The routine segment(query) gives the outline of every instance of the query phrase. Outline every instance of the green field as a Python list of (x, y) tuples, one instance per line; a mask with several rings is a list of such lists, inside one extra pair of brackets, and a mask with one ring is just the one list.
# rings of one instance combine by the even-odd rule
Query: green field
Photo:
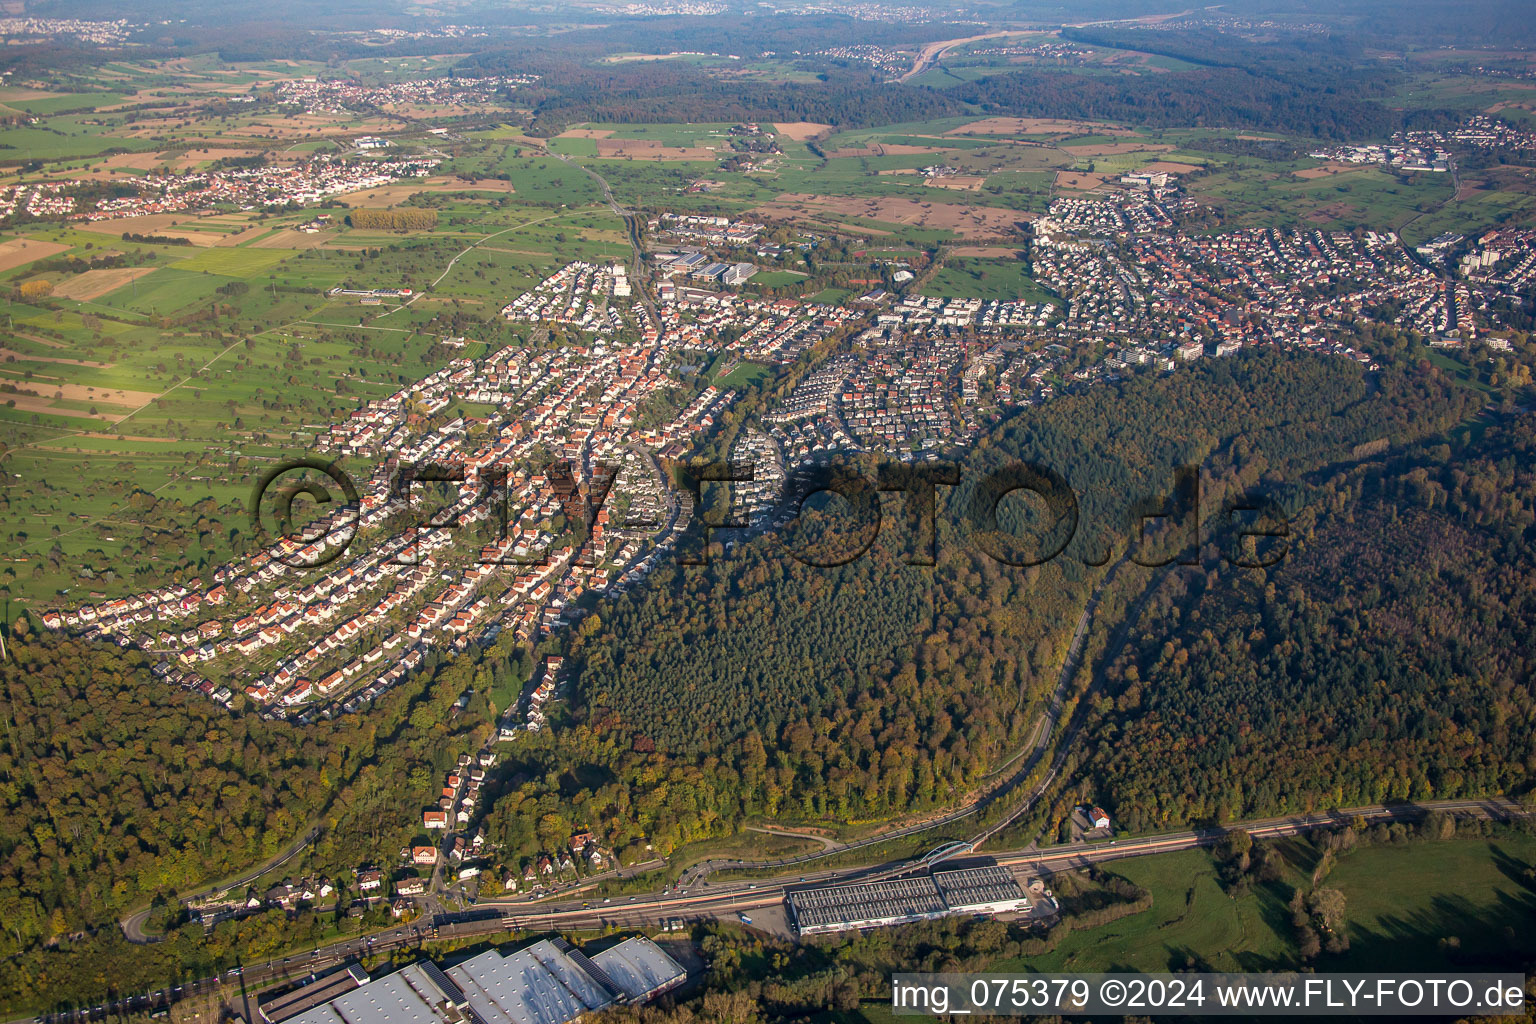
[(611, 131), (611, 139), (635, 139), (656, 141), (667, 147), (690, 147), (722, 144), (730, 137), (729, 132), (735, 122), (710, 123), (599, 124), (584, 124), (575, 127)]
[(1421, 216), (1403, 227), (1403, 239), (1408, 244), (1419, 244), (1445, 231), (1472, 234), (1506, 222), (1529, 223), (1536, 214), (1536, 195), (1505, 191), (1484, 190), (1463, 195), (1455, 201)]
[(19, 90), (0, 89), (0, 104), (35, 115), (52, 115), (64, 111), (93, 111), (101, 107), (120, 104), (130, 99), (126, 94), (111, 92), (93, 92), (69, 93), (49, 96), (33, 97), (22, 96)]
[[(440, 172), (504, 178), (513, 192), (436, 192), (417, 198), (439, 212), (434, 230), (405, 233), (352, 230), (335, 207), (336, 227), (306, 249), (263, 249), (249, 244), (313, 217), (320, 209), (178, 217), (175, 228), (215, 241), (257, 221), (246, 244), (203, 248), (134, 242), (65, 226), (25, 227), (26, 236), (70, 245), (65, 255), (89, 260), (109, 248), (151, 272), (102, 295), (9, 306), (16, 360), (0, 369), (0, 380), (31, 392), (0, 411), (0, 443), (25, 447), (26, 472), (47, 468), (56, 490), (48, 501), (11, 501), (17, 514), (59, 515), (65, 509), (107, 514), (91, 497), (114, 460), (127, 458), (160, 498), (235, 494), (246, 476), (204, 454), (219, 447), (283, 447), (299, 425), (313, 423), (435, 369), (426, 355), (451, 318), (486, 347), (515, 342), (529, 332), (500, 321), (494, 311), (568, 260), (614, 261), (630, 252), (623, 226), (607, 207), (599, 174), (622, 205), (742, 215), (787, 195), (882, 198), (1039, 212), (1047, 208), (1058, 168), (1089, 164), (1113, 173), (1163, 158), (1210, 166), (1210, 173), (1185, 180), (1191, 193), (1220, 210), (1226, 227), (1266, 223), (1379, 228), (1406, 225), (1409, 241), (1444, 230), (1530, 218), (1536, 199), (1517, 188), (1473, 192), (1449, 205), (1445, 177), (1424, 175), (1406, 182), (1371, 168), (1309, 181), (1292, 174), (1316, 161), (1279, 162), (1222, 151), (1230, 132), (1212, 128), (1141, 130), (1133, 138), (1084, 124), (1077, 135), (955, 136), (946, 133), (978, 121), (975, 114), (832, 131), (816, 148), (779, 135), (780, 154), (754, 157), (751, 172), (723, 170), (731, 122), (591, 124), (615, 139), (649, 140), (669, 147), (714, 147), (709, 160), (600, 159), (594, 139), (534, 139), (520, 113), (508, 109), (457, 127)], [(6, 129), (10, 157), (51, 161), (50, 171), (72, 173), (109, 148), (145, 153), (112, 163), (119, 176), (201, 159), (234, 132), (250, 129), (253, 147), (296, 156), (348, 145), (361, 116), (331, 115), (283, 128), (287, 113), (258, 111), (169, 119), (153, 138), (142, 136), (142, 113), (58, 114), (85, 104), (140, 104), (162, 88), (179, 104), (187, 89), (263, 83), (274, 74), (319, 75), (327, 68), (317, 61), (232, 63), (206, 53), (168, 66), (122, 58), (35, 101), (0, 89), (0, 107), (35, 111), (43, 123)], [(758, 273), (745, 290), (785, 289), (822, 302), (846, 302), (870, 286), (831, 284), (868, 276), (869, 260), (910, 257), (958, 241), (949, 231), (828, 212), (794, 230), (820, 234), (847, 251), (826, 265), (793, 256)], [(929, 295), (1050, 302), (1017, 260), (948, 257), (922, 290)], [(47, 595), (78, 582), (65, 567), (37, 569), (49, 542), (39, 530), (20, 545), (19, 592)], [(389, 82), (453, 66), (445, 56), (367, 58), (342, 62), (359, 82)], [(743, 59), (683, 56), (688, 63), (779, 80), (814, 78), (798, 60), (748, 56)], [(367, 306), (324, 296), (336, 286), (411, 286), (419, 295), (411, 305)], [(1510, 86), (1458, 93), (1458, 75), (1417, 75), (1415, 106), (1434, 98), (1505, 98)], [(992, 65), (988, 41), (950, 53), (935, 74), (952, 84)], [(1174, 152), (1078, 157), (1055, 146), (1129, 141), (1178, 146)], [(929, 189), (915, 170), (938, 162), (984, 180), (974, 191)], [(722, 379), (733, 386), (760, 381), (762, 369), (743, 364)], [(39, 272), (23, 264), (0, 275), (9, 288)], [(1114, 51), (1096, 48), (1094, 73), (1112, 73)], [(1177, 66), (1154, 57), (1114, 74)], [(92, 527), (93, 544), (112, 556), (112, 546)], [(69, 275), (55, 268), (44, 275), (59, 288)], [(701, 178), (720, 183), (706, 192), (689, 190)], [(876, 146), (919, 148), (920, 152), (873, 152)], [(127, 589), (121, 580), (96, 583), (109, 590)], [(63, 394), (63, 383), (93, 390)]]
[(1367, 168), (1309, 180), (1263, 170), (1242, 169), (1217, 172), (1191, 183), (1191, 193), (1221, 211), (1228, 227), (1297, 224), (1348, 230), (1357, 227), (1397, 229), (1420, 214), (1433, 210), (1450, 197), (1452, 188), (1447, 175), (1419, 174), (1406, 183), (1379, 169)]
[(948, 260), (922, 291), (928, 295), (959, 298), (975, 298), (1054, 303), (1059, 301), (1028, 276), (1026, 264), (1020, 260), (968, 258)]
[(798, 283), (806, 280), (807, 275), (796, 271), (778, 270), (765, 270), (759, 272), (750, 279), (750, 283), (768, 287), (778, 287)]
[(253, 277), (277, 265), (291, 254), (287, 251), (279, 249), (256, 249), (235, 247), (207, 248), (206, 249), (173, 265), (173, 270), (208, 273), (234, 277)]
[[(1442, 842), (1410, 842), (1345, 852), (1323, 884), (1343, 891), (1350, 949), (1342, 953), (1319, 955), (1315, 970), (1378, 973), (1462, 972), (1514, 969), (1536, 952), (1536, 891), (1522, 873), (1536, 867), (1536, 837), (1507, 834), (1495, 840), (1461, 839)], [(1292, 938), (1288, 902), (1292, 885), (1307, 883), (1319, 852), (1304, 841), (1285, 845), (1291, 868), (1286, 879), (1233, 898), (1220, 886), (1212, 856), (1200, 850), (1137, 858), (1108, 866), (1111, 871), (1153, 892), (1153, 908), (1102, 926), (1072, 933), (1054, 950), (1036, 957), (996, 960), (983, 968), (987, 973), (1090, 972), (1161, 973), (1191, 969), (1233, 972), (1267, 972), (1300, 967)], [(865, 999), (857, 1011), (824, 1019), (889, 1024), (905, 1019), (893, 1016), (887, 999)]]
[[(1536, 836), (1507, 835), (1495, 840), (1461, 839), (1439, 842), (1415, 841), (1359, 848), (1343, 854), (1323, 884), (1345, 893), (1350, 949), (1340, 954), (1322, 954), (1318, 969), (1358, 971), (1464, 969), (1471, 963), (1493, 964), (1536, 953), (1536, 893), (1520, 873), (1536, 866)], [(1128, 860), (1109, 869), (1154, 893), (1152, 909), (1101, 927), (1072, 933), (1057, 949), (1038, 958), (994, 964), (990, 969), (1082, 972), (1111, 970), (1164, 971), (1183, 968), (1191, 957), (1217, 971), (1268, 971), (1294, 966), (1297, 962), (1286, 905), (1293, 887), (1307, 882), (1320, 854), (1307, 842), (1282, 843), (1288, 867), (1286, 878), (1232, 899), (1218, 882), (1215, 863), (1207, 852), (1193, 851)], [(1440, 943), (1445, 936), (1459, 938), (1459, 949)]]
[[(363, 400), (383, 396), (439, 367), (433, 343), (449, 330), (438, 318), (469, 315), (476, 344), (465, 355), (518, 341), (530, 332), (495, 316), (501, 304), (570, 259), (613, 260), (630, 253), (620, 220), (594, 201), (602, 194), (580, 168), (540, 156), (512, 196), (492, 199), (483, 193), (435, 196), (439, 222), (433, 231), (398, 234), (336, 228), (335, 248), (194, 247), (137, 242), (67, 227), (29, 229), (24, 237), (71, 247), (53, 257), (95, 258), (110, 249), (150, 272), (86, 301), (53, 297), (28, 306), (7, 298), (10, 360), (0, 367), (0, 382), (18, 389), (0, 408), (0, 440), (9, 450), (8, 469), (28, 485), (12, 489), (10, 511), (33, 524), (0, 561), (17, 601), (51, 603), (75, 587), (116, 594), (169, 575), (189, 559), (193, 567), (228, 558), (226, 531), (215, 531), (201, 544), (164, 545), (143, 523), (164, 527), (240, 515), (255, 464), (309, 449), (308, 423), (328, 422)], [(407, 285), (424, 294), (411, 306), (394, 309), (326, 299), (325, 290), (337, 285)], [(180, 218), (176, 228), (223, 236), (249, 222), (243, 215)], [(266, 234), (308, 220), (316, 211), (291, 211), (265, 221)], [(39, 274), (25, 263), (0, 276), (7, 283)], [(488, 159), (500, 161), (516, 143), (499, 143)], [(139, 566), (141, 580), (117, 571), (121, 565)], [(193, 512), (192, 505), (209, 498), (213, 512)], [(56, 287), (69, 275), (49, 270)]]
[(753, 385), (769, 378), (774, 374), (771, 368), (756, 363), (742, 362), (725, 375), (716, 378), (714, 382), (717, 386), (728, 387), (740, 387)]
[(48, 122), (49, 127), (12, 127), (4, 129), (4, 144), (10, 148), (5, 153), (26, 160), (63, 160), (97, 155), (111, 149), (123, 149), (136, 151), (158, 149), (164, 145), (149, 140), (110, 135), (96, 127), (67, 125), (69, 118), (54, 118)]

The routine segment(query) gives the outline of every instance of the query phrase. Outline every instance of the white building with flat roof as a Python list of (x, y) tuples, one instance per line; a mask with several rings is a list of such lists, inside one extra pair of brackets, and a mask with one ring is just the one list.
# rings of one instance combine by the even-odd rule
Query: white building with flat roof
[(741, 284), (758, 272), (758, 268), (754, 265), (749, 263), (737, 263), (729, 267), (721, 273), (720, 278), (723, 284), (730, 286)]
[(641, 1003), (682, 983), (686, 970), (648, 938), (633, 937), (591, 958), (559, 939), (542, 940), (506, 955), (491, 949), (444, 971), (431, 961), (418, 961), (287, 1019), (273, 1019), (271, 1024), (568, 1024), (594, 1012), (619, 1003)]
[(463, 1006), (462, 995), (450, 985), (445, 989), (441, 982), (441, 971), (429, 962), (418, 962), (361, 986), (346, 994), (321, 1004), (287, 1020), (287, 1024), (421, 1024), (433, 1020), (463, 1022), (465, 1017), (450, 1018), (443, 1011), (450, 1006)]
[(686, 971), (670, 956), (652, 941), (642, 937), (634, 937), (593, 956), (592, 961), (624, 994), (626, 1001), (633, 1003), (644, 1002), (681, 984), (686, 979)]
[(787, 896), (790, 919), (800, 936), (878, 927), (936, 919), (955, 914), (995, 914), (1029, 910), (1030, 902), (1010, 870), (997, 864), (914, 876), (796, 891)]

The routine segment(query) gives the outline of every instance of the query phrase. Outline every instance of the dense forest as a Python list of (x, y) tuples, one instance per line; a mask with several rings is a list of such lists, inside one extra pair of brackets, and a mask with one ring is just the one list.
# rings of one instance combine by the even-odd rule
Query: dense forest
[[(1351, 460), (1362, 443), (1401, 444), (1445, 430), (1474, 410), (1474, 399), (1431, 367), (1408, 364), (1368, 379), (1355, 363), (1331, 357), (1269, 352), (1211, 363), (1168, 378), (1138, 377), (1117, 390), (1098, 388), (1026, 411), (983, 438), (961, 469), (962, 484), (939, 492), (937, 567), (905, 565), (899, 510), (889, 517), (869, 554), (831, 570), (802, 565), (777, 535), (760, 535), (705, 565), (662, 568), (643, 591), (604, 603), (562, 647), (576, 678), (570, 718), (553, 737), (522, 749), (524, 779), (490, 809), (492, 835), (520, 854), (538, 850), (540, 820), (594, 828), (620, 848), (645, 836), (662, 853), (687, 840), (728, 833), (752, 815), (806, 821), (881, 819), (952, 803), (1017, 748), (1038, 703), (1053, 687), (1072, 630), (1107, 553), (1157, 564), (1182, 556), (1180, 532), (1139, 542), (1139, 516), (1172, 513), (1170, 493), (1177, 466), (1200, 465), (1208, 537), (1218, 536), (1222, 503), (1260, 490), (1293, 512), (1314, 496), (1305, 474)], [(1020, 459), (1052, 467), (1077, 494), (1079, 526), (1062, 555), (1042, 565), (1016, 569), (987, 554), (968, 524), (973, 487), (983, 474)], [(999, 511), (1015, 534), (1037, 520), (1005, 505)]]
[(1274, 77), (1232, 67), (1207, 67), (1158, 75), (1101, 77), (1068, 72), (1024, 71), (988, 76), (947, 91), (950, 95), (987, 113), (1042, 117), (1064, 117), (1128, 123), (1150, 127), (1234, 127), (1298, 133), (1310, 137), (1341, 140), (1385, 136), (1402, 127), (1435, 128), (1457, 123), (1456, 113), (1427, 110), (1406, 113), (1374, 100), (1358, 97), (1353, 80), (1345, 83), (1342, 91), (1318, 88), (1315, 82)]
[(436, 225), (438, 217), (436, 210), (415, 208), (383, 209), (369, 209), (359, 208), (352, 211), (346, 216), (354, 228), (365, 230), (416, 231), (430, 230)]
[[(1066, 28), (1063, 38), (1173, 57), (1198, 67), (1157, 74), (1104, 76), (1070, 71), (1009, 70), (944, 90), (899, 84), (871, 69), (806, 58), (795, 65), (816, 75), (814, 81), (755, 81), (720, 75), (686, 62), (607, 63), (604, 58), (620, 52), (808, 55), (839, 45), (877, 45), (908, 48), (964, 31), (949, 23), (894, 24), (821, 13), (798, 18), (720, 17), (619, 18), (575, 32), (558, 10), (478, 10), (475, 16), (498, 29), (498, 40), (456, 63), (456, 74), (536, 74), (541, 81), (516, 93), (516, 106), (529, 108), (532, 133), (551, 136), (578, 122), (812, 121), (849, 129), (977, 112), (1122, 121), (1153, 127), (1199, 126), (1293, 132), (1332, 140), (1383, 136), (1402, 126), (1434, 128), (1455, 118), (1445, 111), (1395, 109), (1386, 102), (1404, 73), (1368, 54), (1354, 34), (1278, 29), (1251, 40), (1238, 31), (1209, 29)], [(420, 28), (416, 14), (344, 5), (318, 11), (289, 1), (256, 17), (242, 5), (178, 22), (158, 14), (140, 38), (146, 58), (214, 51), (226, 62), (283, 58), (323, 60), (454, 51), (461, 44), (448, 37), (381, 46), (340, 35), (362, 18), (378, 28)], [(1397, 45), (1480, 34), (1509, 8), (1503, 0), (1484, 0), (1455, 28), (1432, 36), (1364, 14), (1347, 20), (1352, 33), (1366, 23), (1372, 36)], [(29, 75), (88, 64), (94, 53), (87, 47), (47, 42), (14, 48), (4, 63)], [(1343, 28), (1336, 10), (1295, 16)]]
[[(536, 62), (543, 75), (537, 86), (518, 90), (517, 100), (533, 106), (532, 133), (554, 136), (572, 124), (593, 121), (611, 123), (749, 121), (808, 121), (852, 128), (947, 116), (965, 111), (955, 99), (936, 91), (883, 82), (882, 77), (869, 71), (827, 70), (812, 82), (765, 83), (720, 78), (685, 62), (662, 61), (590, 66), (561, 60)], [(457, 67), (463, 74), (495, 74), (529, 70), (523, 54), (491, 53), (469, 57)]]
[[(378, 862), (415, 834), (418, 813), (401, 794), (430, 792), (453, 756), (483, 738), (489, 711), (483, 702), (456, 716), (453, 701), (470, 686), (488, 692), (494, 682), (488, 670), (463, 661), (401, 687), (364, 715), (302, 729), (228, 711), (155, 680), (140, 653), (33, 634), (21, 619), (0, 679), (0, 918), (0, 990), (23, 1002), (43, 997), (50, 1006), (77, 990), (57, 987), (61, 978), (164, 981), (176, 957), (139, 957), (133, 968), (115, 921), (129, 911), (261, 863), (317, 823), (327, 830), (310, 855), (311, 865), (339, 880), (361, 865)], [(211, 945), (192, 964), (220, 955), (232, 957), (262, 926), (248, 926), (241, 944)], [(124, 964), (124, 973), (100, 974), (103, 958)]]
[(1164, 578), (1126, 652), (1110, 667), (1083, 770), (1095, 791), (1132, 830), (1396, 799), (1432, 799), (1531, 791), (1536, 782), (1536, 613), (1532, 583), (1536, 565), (1536, 418), (1527, 413), (1490, 428), (1482, 438), (1456, 450), (1441, 443), (1325, 480), (1319, 500), (1300, 516), (1293, 555), (1267, 576), (1203, 566)]
[[(738, 28), (716, 26), (711, 19), (679, 19), (650, 26), (597, 32), (552, 54), (516, 44), (470, 56), (459, 67), (465, 73), (535, 71), (543, 77), (538, 86), (518, 92), (518, 102), (533, 105), (535, 132), (549, 135), (582, 121), (613, 122), (751, 120), (808, 120), (846, 128), (908, 121), (974, 112), (1119, 121), (1154, 127), (1241, 127), (1336, 139), (1385, 136), (1402, 127), (1435, 128), (1459, 122), (1457, 113), (1430, 109), (1403, 111), (1386, 101), (1404, 83), (1404, 72), (1369, 55), (1358, 41), (1333, 33), (1275, 31), (1253, 41), (1236, 32), (1213, 29), (1160, 30), (1100, 27), (1063, 29), (1063, 39), (1167, 56), (1198, 66), (1159, 74), (1102, 76), (1071, 71), (1009, 70), (942, 90), (896, 84), (871, 71), (817, 66), (818, 82), (756, 83), (724, 79), (685, 63), (591, 64), (609, 50), (747, 52), (764, 49), (763, 41), (748, 43)], [(908, 46), (945, 35), (941, 26), (925, 26), (892, 36), (892, 26), (851, 26), (839, 19), (820, 19), (816, 26), (775, 27), (770, 33), (780, 52), (824, 47), (840, 40)]]

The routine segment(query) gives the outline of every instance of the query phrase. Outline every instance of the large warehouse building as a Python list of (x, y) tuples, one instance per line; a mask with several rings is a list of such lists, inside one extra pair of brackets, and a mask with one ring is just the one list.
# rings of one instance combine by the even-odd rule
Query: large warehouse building
[(964, 913), (989, 914), (1029, 909), (1031, 903), (1010, 870), (996, 865), (932, 873), (931, 875), (813, 889), (791, 893), (788, 898), (790, 918), (798, 933), (805, 935), (901, 924)]
[(618, 1003), (639, 1003), (679, 985), (687, 975), (684, 969), (654, 942), (636, 936), (589, 958), (561, 940), (543, 940), (506, 955), (492, 949), (445, 971), (430, 961), (421, 961), (362, 985), (283, 1020), (287, 1024), (564, 1024)]

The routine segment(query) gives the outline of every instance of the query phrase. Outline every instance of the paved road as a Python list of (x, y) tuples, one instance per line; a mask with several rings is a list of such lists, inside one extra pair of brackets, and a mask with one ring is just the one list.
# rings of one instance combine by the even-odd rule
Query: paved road
[(745, 830), (765, 834), (804, 839), (816, 842), (822, 845), (824, 849), (831, 851), (838, 849), (839, 845), (836, 841), (820, 834), (751, 826), (747, 826)]
[[(1001, 832), (1020, 818), (1049, 790), (1064, 767), (1082, 722), (1080, 718), (1068, 726), (1057, 746), (1057, 752), (1046, 775), (1025, 800), (1021, 801), (1011, 812), (972, 837), (970, 846), (974, 850)], [(1078, 625), (1054, 695), (1051, 711), (1051, 729), (1055, 728), (1062, 709), (1061, 702), (1081, 657), (1089, 616), (1096, 611), (1104, 588), (1131, 562), (1128, 551), (1103, 577), (1091, 596)], [(1124, 644), (1131, 628), (1136, 624), (1155, 587), (1150, 582), (1119, 622), (1114, 635), (1106, 645), (1106, 651), (1116, 650)], [(1046, 735), (1034, 760), (1043, 757)]]
[(948, 51), (964, 44), (981, 40), (1019, 34), (1020, 33), (1003, 31), (926, 44), (921, 50), (911, 70), (899, 77), (896, 81), (904, 83), (928, 70)]
[[(1397, 232), (1400, 241), (1404, 230), (1426, 215), (1439, 212), (1452, 203), (1459, 200), (1460, 185), (1459, 170), (1453, 155), (1449, 160), (1448, 167), (1453, 188), (1449, 196), (1431, 210), (1418, 213), (1398, 227)], [(1411, 260), (1416, 257), (1416, 250), (1405, 243), (1401, 243)]]
[(1056, 871), (1127, 858), (1215, 845), (1232, 830), (1246, 831), (1257, 840), (1297, 835), (1320, 828), (1348, 825), (1357, 816), (1370, 824), (1415, 821), (1434, 811), (1479, 818), (1503, 820), (1532, 815), (1503, 797), (1479, 800), (1448, 800), (1411, 804), (1375, 805), (1256, 820), (1225, 827), (1200, 829), (1104, 843), (1078, 844), (1066, 849), (1050, 848), (999, 854), (996, 859), (1001, 864), (1038, 867), (1041, 871)]
[[(208, 899), (221, 893), (247, 886), (267, 873), (281, 866), (310, 845), (322, 834), (322, 828), (316, 826), (294, 840), (271, 858), (234, 879), (222, 881), (211, 887), (198, 892), (178, 897), (180, 903), (186, 905)], [(153, 908), (146, 908), (123, 920), (121, 924), (126, 938), (131, 942), (141, 944), (159, 941), (159, 937), (147, 935), (142, 929)]]
[(645, 272), (643, 247), (640, 235), (640, 225), (638, 217), (618, 204), (613, 194), (610, 183), (598, 172), (580, 163), (574, 163), (565, 155), (553, 153), (556, 158), (581, 170), (600, 185), (603, 190), (607, 205), (624, 222), (626, 233), (633, 255), (631, 283), (637, 296), (652, 318), (652, 323), (659, 326), (660, 320), (650, 294)]
[[(918, 865), (904, 861), (896, 872), (889, 866), (836, 869), (798, 876), (678, 888), (605, 902), (591, 901), (501, 906), (499, 917), (439, 923), (439, 933), (456, 936), (508, 930), (543, 930), (654, 925), (669, 917), (697, 918), (775, 905), (790, 891), (806, 885), (866, 881), (886, 874), (910, 872)], [(1345, 826), (1358, 817), (1369, 824), (1414, 821), (1436, 810), (1461, 816), (1503, 820), (1530, 815), (1513, 802), (1499, 798), (1476, 800), (1448, 800), (1413, 804), (1371, 805), (1305, 814), (1259, 819), (1217, 828), (1198, 829), (1096, 844), (1076, 844), (1069, 847), (1004, 851), (994, 856), (1000, 864), (1043, 871), (1054, 871), (1129, 858), (1215, 845), (1232, 830), (1245, 830), (1257, 840), (1295, 835), (1319, 828)]]
[[(431, 940), (503, 934), (510, 932), (644, 927), (653, 928), (667, 920), (727, 916), (782, 903), (788, 893), (805, 885), (857, 882), (918, 869), (914, 862), (862, 868), (834, 869), (797, 876), (675, 888), (631, 897), (563, 902), (504, 901), (371, 935), (352, 938), (302, 954), (242, 966), (221, 975), (150, 993), (124, 994), (100, 1007), (47, 1016), (48, 1024), (74, 1024), (124, 1012), (141, 1012), (197, 995), (217, 993), (233, 997), (241, 984), (250, 990), (283, 979), (298, 979), (367, 954), (402, 948), (419, 948)], [(1242, 829), (1259, 840), (1294, 835), (1318, 828), (1347, 825), (1357, 817), (1369, 823), (1414, 821), (1435, 810), (1460, 816), (1502, 820), (1533, 815), (1504, 798), (1491, 798), (1358, 807), (1254, 820), (1220, 828), (1199, 829), (1095, 844), (1002, 851), (994, 856), (998, 863), (1029, 871), (1050, 872), (1129, 858), (1215, 845), (1229, 830)], [(30, 1024), (26, 1018), (5, 1024)]]

